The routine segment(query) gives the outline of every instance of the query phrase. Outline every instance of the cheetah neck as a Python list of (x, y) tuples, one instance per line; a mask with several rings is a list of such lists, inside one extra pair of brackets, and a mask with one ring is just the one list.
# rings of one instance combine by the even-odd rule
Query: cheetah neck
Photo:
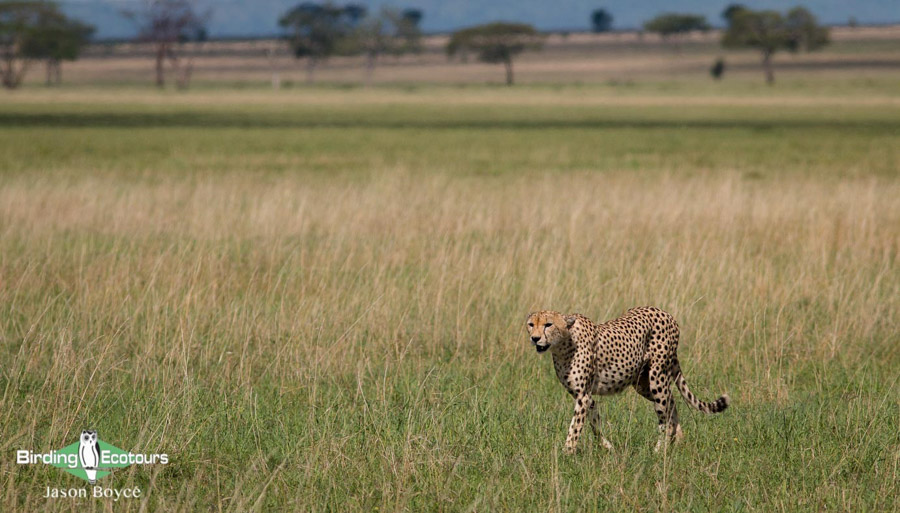
[(553, 345), (551, 349), (555, 370), (558, 378), (563, 385), (569, 388), (568, 381), (570, 371), (573, 359), (578, 352), (579, 346), (592, 344), (599, 327), (588, 319), (578, 314), (578, 319), (575, 325), (570, 331), (572, 335)]
[(576, 348), (576, 344), (571, 337), (567, 337), (567, 338), (557, 342), (551, 348), (551, 353), (553, 356), (554, 360), (571, 356), (574, 352)]
[(556, 374), (561, 383), (568, 388), (567, 380), (572, 360), (576, 352), (576, 343), (569, 337), (559, 342), (558, 342), (551, 347), (551, 352)]

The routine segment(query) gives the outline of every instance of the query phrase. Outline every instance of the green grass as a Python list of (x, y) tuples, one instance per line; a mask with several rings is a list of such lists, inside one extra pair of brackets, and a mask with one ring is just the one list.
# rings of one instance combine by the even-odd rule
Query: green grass
[[(17, 448), (44, 451), (70, 444), (83, 428), (97, 428), (102, 439), (129, 451), (170, 453), (170, 465), (128, 468), (104, 479), (105, 486), (140, 486), (146, 498), (123, 506), (161, 510), (462, 510), (889, 511), (897, 508), (900, 477), (900, 338), (896, 330), (900, 308), (900, 106), (888, 98), (871, 105), (833, 98), (826, 107), (773, 93), (774, 103), (747, 103), (742, 91), (688, 106), (644, 91), (633, 105), (590, 101), (591, 91), (527, 88), (514, 93), (476, 88), (360, 91), (306, 90), (283, 95), (257, 92), (174, 95), (79, 89), (56, 102), (50, 93), (29, 93), (0, 105), (0, 442), (3, 510), (76, 510), (101, 501), (43, 500), (44, 487), (76, 487), (82, 484), (57, 468), (14, 465)], [(640, 303), (672, 311), (682, 326), (681, 361), (692, 390), (707, 400), (727, 391), (734, 405), (721, 416), (703, 416), (678, 399), (687, 440), (664, 454), (653, 454), (657, 423), (651, 406), (632, 392), (599, 401), (606, 435), (617, 447), (610, 455), (587, 433), (576, 457), (561, 454), (572, 407), (545, 358), (531, 351), (521, 324), (531, 309), (554, 308), (604, 320)]]
[[(734, 170), (768, 176), (803, 173), (845, 176), (894, 175), (899, 163), (893, 146), (900, 127), (900, 105), (888, 99), (869, 105), (824, 103), (798, 104), (783, 96), (787, 104), (728, 104), (708, 103), (681, 105), (678, 98), (649, 96), (650, 105), (637, 105), (591, 104), (596, 99), (591, 90), (562, 91), (526, 90), (511, 97), (502, 91), (457, 91), (441, 88), (436, 93), (354, 92), (314, 91), (310, 93), (252, 96), (258, 103), (233, 105), (234, 96), (201, 95), (203, 102), (191, 103), (189, 95), (166, 102), (166, 96), (135, 92), (123, 98), (156, 99), (153, 103), (39, 103), (41, 97), (0, 109), (0, 127), (4, 129), (4, 173), (51, 171), (81, 177), (86, 171), (120, 176), (252, 172), (267, 176), (284, 173), (320, 172), (371, 176), (385, 168), (463, 175), (577, 171), (700, 172)], [(422, 131), (429, 133), (423, 148)]]

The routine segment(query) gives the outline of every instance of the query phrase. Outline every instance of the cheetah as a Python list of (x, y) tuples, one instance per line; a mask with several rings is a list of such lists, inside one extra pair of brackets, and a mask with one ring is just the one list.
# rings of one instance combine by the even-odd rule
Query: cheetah
[(712, 402), (701, 401), (689, 390), (676, 355), (679, 333), (678, 324), (671, 315), (657, 308), (648, 306), (629, 309), (622, 317), (598, 324), (579, 314), (566, 315), (553, 311), (532, 312), (527, 318), (526, 327), (537, 353), (551, 351), (557, 378), (575, 400), (574, 411), (565, 444), (565, 453), (574, 454), (587, 415), (594, 434), (603, 446), (612, 451), (613, 445), (600, 433), (599, 416), (593, 396), (614, 395), (631, 386), (643, 397), (652, 402), (659, 421), (659, 438), (655, 450), (683, 436), (670, 387), (672, 380), (684, 399), (697, 410), (710, 414), (723, 412), (730, 405), (727, 394)]

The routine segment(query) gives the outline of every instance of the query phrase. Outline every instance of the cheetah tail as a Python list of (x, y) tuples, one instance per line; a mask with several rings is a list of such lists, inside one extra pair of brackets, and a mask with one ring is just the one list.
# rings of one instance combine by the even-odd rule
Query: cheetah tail
[(716, 400), (712, 402), (705, 402), (693, 395), (688, 386), (681, 370), (677, 359), (674, 366), (675, 376), (675, 384), (684, 399), (694, 408), (702, 412), (710, 414), (719, 413), (725, 410), (729, 405), (730, 400), (728, 396), (724, 394)]

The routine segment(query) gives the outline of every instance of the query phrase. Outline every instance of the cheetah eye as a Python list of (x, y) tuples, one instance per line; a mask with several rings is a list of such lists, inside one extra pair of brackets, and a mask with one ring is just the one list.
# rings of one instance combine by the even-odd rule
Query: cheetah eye
[(530, 328), (533, 328), (534, 326), (534, 324), (530, 322), (528, 324), (527, 322), (527, 326)]
[(547, 328), (548, 328), (554, 325), (551, 323), (547, 323), (543, 326)]

